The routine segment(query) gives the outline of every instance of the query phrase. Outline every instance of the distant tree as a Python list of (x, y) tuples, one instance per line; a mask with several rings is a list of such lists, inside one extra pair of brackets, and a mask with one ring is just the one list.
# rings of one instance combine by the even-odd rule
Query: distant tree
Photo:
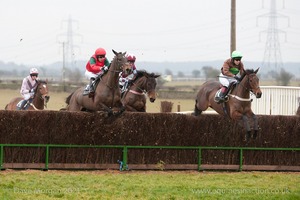
[(282, 68), (281, 67), (280, 73), (278, 73), (275, 71), (271, 71), (269, 72), (273, 78), (278, 82), (276, 83), (283, 86), (287, 86), (289, 85), (291, 80), (294, 76), (294, 75), (286, 71)]
[(193, 77), (196, 78), (200, 77), (201, 71), (199, 70), (193, 70), (192, 73)]
[(167, 69), (165, 71), (165, 75), (172, 75), (173, 77), (173, 72), (171, 70)]
[(164, 77), (161, 76), (157, 78), (157, 84), (156, 89), (159, 90), (167, 81), (162, 78)]
[(179, 71), (178, 70), (177, 77), (181, 78), (185, 77), (185, 74), (183, 72)]
[(212, 78), (216, 78), (216, 80), (219, 74), (220, 74), (220, 70), (218, 70), (214, 68), (211, 66), (203, 66), (202, 70), (204, 71), (205, 77), (207, 79)]

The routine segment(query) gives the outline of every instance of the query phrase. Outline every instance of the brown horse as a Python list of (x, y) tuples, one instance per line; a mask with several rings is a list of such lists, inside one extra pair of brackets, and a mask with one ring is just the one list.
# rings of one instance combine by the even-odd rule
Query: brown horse
[(155, 89), (157, 84), (156, 79), (156, 78), (160, 76), (153, 73), (150, 74), (145, 71), (140, 71), (138, 70), (136, 75), (132, 83), (124, 94), (122, 98), (122, 102), (125, 107), (126, 111), (141, 112), (146, 112), (146, 93), (149, 98), (150, 102), (152, 102), (153, 103), (156, 99), (156, 93)]
[(221, 84), (217, 81), (207, 81), (201, 86), (197, 95), (194, 113), (195, 116), (199, 115), (209, 107), (213, 109), (221, 115), (228, 116), (234, 120), (243, 120), (245, 128), (247, 129), (246, 137), (247, 142), (251, 137), (251, 131), (249, 123), (248, 118), (252, 118), (254, 123), (254, 132), (253, 136), (254, 140), (257, 136), (258, 130), (258, 122), (256, 116), (252, 111), (251, 107), (251, 103), (250, 92), (252, 92), (257, 98), (261, 97), (262, 93), (259, 86), (259, 80), (256, 74), (259, 69), (255, 70), (246, 70), (244, 75), (243, 73), (241, 82), (233, 86), (227, 102), (220, 104), (216, 103), (214, 100), (216, 92), (220, 89)]
[(67, 97), (66, 101), (67, 105), (66, 110), (71, 111), (106, 111), (110, 114), (115, 114), (120, 113), (124, 111), (121, 101), (119, 86), (118, 80), (119, 74), (123, 69), (127, 62), (127, 60), (125, 56), (126, 52), (122, 53), (122, 52), (117, 53), (116, 51), (112, 50), (115, 55), (113, 59), (109, 68), (108, 72), (101, 77), (100, 81), (96, 87), (94, 96), (91, 99), (87, 96), (83, 96), (84, 87), (79, 88), (74, 92)]
[[(47, 79), (46, 81), (40, 80), (37, 81), (37, 86), (35, 90), (33, 98), (29, 101), (32, 102), (27, 106), (26, 110), (43, 110), (46, 106), (50, 98), (50, 96), (48, 96), (48, 92), (49, 92), (47, 84)], [(15, 98), (14, 98), (6, 105), (5, 110), (17, 110), (17, 106), (20, 101), (25, 100), (21, 97), (17, 97)]]

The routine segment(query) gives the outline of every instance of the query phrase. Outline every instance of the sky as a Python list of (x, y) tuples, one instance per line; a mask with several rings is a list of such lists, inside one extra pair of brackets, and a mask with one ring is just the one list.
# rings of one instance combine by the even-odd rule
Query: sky
[[(0, 9), (0, 61), (7, 63), (11, 62), (28, 65), (44, 65), (63, 61), (63, 54), (68, 61), (73, 48), (72, 60), (88, 60), (98, 46), (106, 49), (108, 58), (113, 59), (112, 49), (136, 55), (138, 61), (163, 62), (179, 62), (224, 60), (230, 56), (230, 12), (231, 0), (211, 0), (207, 1), (199, 0), (128, 0), (124, 1), (118, 0), (17, 0), (13, 1), (2, 1)], [(246, 61), (263, 61), (265, 54), (269, 18), (267, 16), (270, 12), (270, 0), (236, 0), (236, 33), (237, 37), (236, 44), (237, 50), (241, 51)], [(276, 0), (278, 38), (280, 54), (283, 62), (300, 62), (300, 0)]]

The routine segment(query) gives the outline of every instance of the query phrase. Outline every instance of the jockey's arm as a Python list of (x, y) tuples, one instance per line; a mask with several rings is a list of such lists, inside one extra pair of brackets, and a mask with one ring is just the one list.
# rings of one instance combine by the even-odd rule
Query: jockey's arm
[(223, 75), (231, 77), (234, 77), (234, 73), (233, 75), (229, 70), (230, 69), (230, 65), (225, 61), (223, 65), (222, 70)]
[(101, 67), (97, 65), (96, 64), (96, 60), (92, 57), (89, 62), (90, 66), (90, 71), (93, 73), (99, 73), (99, 72), (102, 67)]
[(109, 67), (110, 63), (107, 58), (105, 58), (104, 65), (108, 67)]
[(25, 77), (22, 82), (20, 93), (23, 94), (31, 93), (30, 92), (30, 90), (26, 88), (30, 88), (29, 87), (27, 83), (27, 79)]

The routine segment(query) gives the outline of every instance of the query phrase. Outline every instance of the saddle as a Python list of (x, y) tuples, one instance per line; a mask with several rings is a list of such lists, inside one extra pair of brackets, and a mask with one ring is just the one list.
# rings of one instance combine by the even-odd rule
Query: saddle
[[(94, 88), (94, 90), (95, 91), (97, 86), (99, 83), (101, 79), (102, 75), (98, 75), (100, 76), (97, 76), (95, 80), (91, 83), (92, 84), (87, 86)], [(94, 92), (93, 93), (90, 92), (90, 88), (86, 88), (83, 90), (83, 94), (82, 95), (84, 96), (89, 95), (90, 98), (94, 96)]]
[(228, 102), (229, 99), (228, 94), (230, 94), (232, 90), (237, 83), (236, 82), (232, 82), (232, 84), (231, 82), (225, 94), (225, 100), (224, 102), (220, 102), (220, 95), (222, 86), (221, 85), (218, 91), (217, 91), (214, 98), (215, 102), (220, 103)]

